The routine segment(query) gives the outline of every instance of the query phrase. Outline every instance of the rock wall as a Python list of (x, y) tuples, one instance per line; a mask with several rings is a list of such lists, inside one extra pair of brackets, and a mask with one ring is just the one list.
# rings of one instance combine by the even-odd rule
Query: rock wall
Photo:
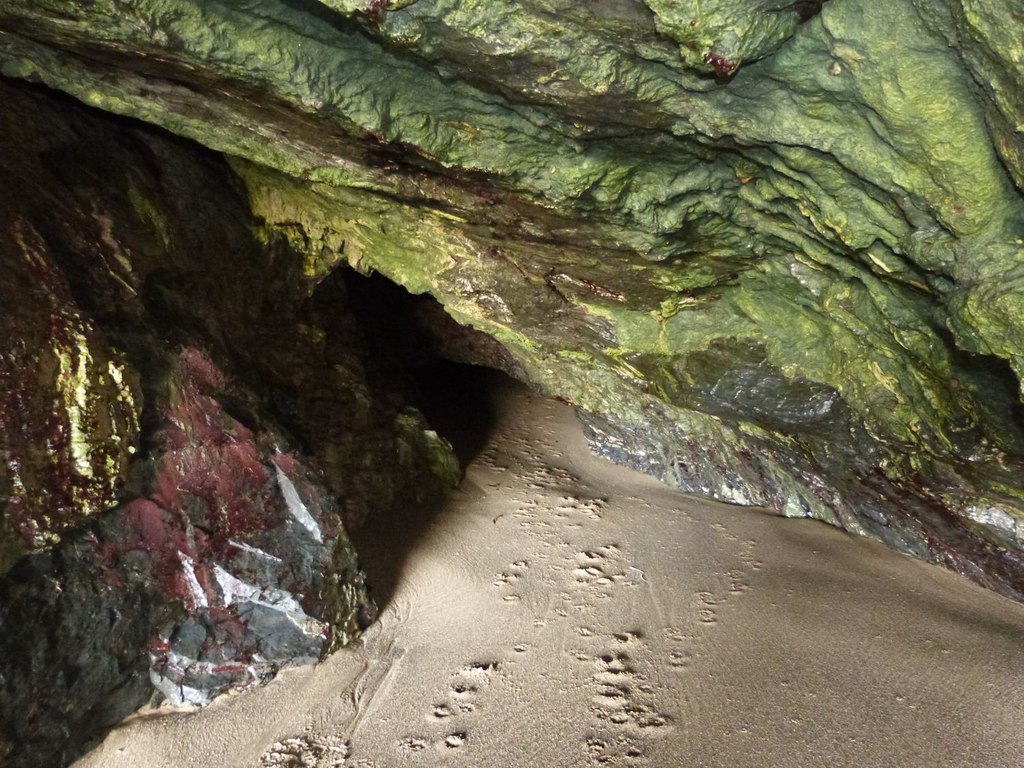
[(791, 4), (609, 0), (584, 5), (558, 0), (213, 3), (12, 1), (0, 11), (0, 59), (5, 74), (47, 83), (99, 108), (151, 121), (227, 155), (247, 186), (252, 210), (305, 254), (314, 275), (340, 258), (436, 296), (456, 318), (500, 339), (529, 378), (608, 422), (595, 436), (618, 434), (613, 450), (687, 488), (739, 503), (769, 503), (787, 514), (818, 516), (955, 568), (1008, 595), (1022, 595), (1019, 376), (1022, 366), (1021, 59), (1010, 21), (1022, 15), (1015, 3), (834, 0)]
[(323, 279), (309, 274), (305, 257), (250, 216), (243, 188), (224, 159), (159, 131), (103, 115), (42, 89), (6, 82), (0, 84), (0, 173), (4, 200), (0, 238), (3, 292), (0, 421), (4, 462), (0, 477), (6, 574), (0, 581), (0, 751), (9, 766), (63, 764), (109, 726), (154, 697), (178, 704), (203, 704), (219, 693), (261, 682), (285, 666), (311, 663), (355, 637), (375, 613), (343, 525), (398, 504), (422, 504), (456, 481), (459, 469), (450, 449), (402, 399), (395, 371), (378, 366), (367, 334), (354, 314), (342, 271)]

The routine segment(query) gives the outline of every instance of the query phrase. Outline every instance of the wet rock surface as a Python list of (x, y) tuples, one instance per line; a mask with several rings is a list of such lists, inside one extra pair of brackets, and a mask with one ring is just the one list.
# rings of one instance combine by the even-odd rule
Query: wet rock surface
[[(1005, 534), (1022, 520), (1020, 387), (1024, 342), (1020, 274), (1024, 220), (1019, 124), (1021, 68), (1004, 20), (1020, 16), (1013, 3), (833, 0), (790, 4), (613, 0), (582, 5), (559, 0), (294, 3), (264, 0), (243, 7), (187, 1), (131, 3), (13, 0), (0, 9), (0, 65), (6, 75), (47, 83), (101, 109), (142, 118), (228, 155), (267, 234), (285, 239), (317, 280), (343, 261), (437, 298), (455, 319), (496, 337), (512, 357), (503, 366), (637, 436), (640, 451), (679, 453), (694, 478), (719, 475), (712, 456), (727, 455), (747, 487), (735, 500), (794, 500), (811, 516), (867, 531), (938, 562), (959, 551), (958, 567), (1009, 595), (1021, 596), (1020, 541)], [(896, 518), (901, 494), (914, 493), (950, 525), (911, 546)]]
[(457, 477), (458, 467), (451, 450), (402, 399), (399, 369), (373, 363), (371, 342), (347, 305), (349, 277), (311, 280), (285, 242), (262, 239), (230, 169), (217, 157), (141, 126), (112, 120), (41, 89), (1, 83), (5, 108), (0, 159), (8, 202), (0, 238), (5, 271), (3, 324), (5, 382), (0, 420), (6, 571), (0, 582), (0, 761), (11, 766), (64, 765), (109, 727), (148, 701), (201, 706), (219, 694), (265, 681), (283, 667), (314, 663), (358, 635), (376, 614), (344, 526), (378, 510), (425, 502)]

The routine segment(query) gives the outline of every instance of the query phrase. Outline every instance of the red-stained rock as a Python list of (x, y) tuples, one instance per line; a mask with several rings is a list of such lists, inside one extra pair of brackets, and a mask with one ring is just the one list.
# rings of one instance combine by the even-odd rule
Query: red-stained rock
[(449, 449), (406, 404), (391, 378), (376, 373), (361, 326), (348, 304), (344, 278), (310, 286), (298, 255), (283, 240), (262, 241), (232, 172), (222, 160), (151, 130), (102, 118), (62, 98), (0, 82), (0, 180), (20, 184), (0, 213), (0, 449), (0, 763), (13, 766), (64, 765), (92, 738), (149, 700), (203, 705), (219, 693), (265, 681), (282, 667), (315, 662), (356, 635), (376, 613), (342, 522), (405, 503), (422, 503), (450, 483), (457, 467)]

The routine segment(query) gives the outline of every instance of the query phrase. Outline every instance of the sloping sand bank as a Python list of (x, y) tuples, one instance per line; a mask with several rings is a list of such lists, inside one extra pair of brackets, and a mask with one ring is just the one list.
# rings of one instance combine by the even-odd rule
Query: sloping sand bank
[(649, 478), (591, 457), (569, 408), (507, 385), (498, 404), (500, 418), (486, 449), (472, 462), (462, 487), (443, 508), (379, 523), (356, 539), (384, 611), (360, 645), (337, 654), (316, 669), (289, 672), (264, 688), (218, 701), (201, 712), (136, 716), (78, 764), (79, 768), (253, 766), (466, 767), (685, 766), (1024, 766), (1024, 607), (984, 591), (963, 579), (812, 521), (794, 521), (684, 497)]

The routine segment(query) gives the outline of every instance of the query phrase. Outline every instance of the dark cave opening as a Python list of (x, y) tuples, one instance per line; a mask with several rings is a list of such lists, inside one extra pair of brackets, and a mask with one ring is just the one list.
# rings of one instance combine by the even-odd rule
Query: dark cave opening
[[(368, 377), (378, 392), (397, 399), (396, 405), (413, 407), (422, 414), (428, 426), (452, 446), (462, 476), (488, 443), (498, 419), (501, 390), (513, 385), (509, 353), (494, 339), (457, 323), (431, 295), (415, 295), (380, 274), (362, 275), (344, 266), (333, 274), (334, 290), (340, 289), (363, 333)], [(367, 577), (368, 588), (379, 609), (383, 610), (391, 602), (408, 558), (423, 541), (446, 501), (447, 493), (415, 504), (398, 504), (376, 510), (365, 522), (347, 528)]]
[(480, 332), (457, 323), (433, 296), (413, 294), (378, 273), (365, 276), (346, 268), (344, 272), (344, 283), (353, 309), (363, 328), (369, 357), (378, 366), (378, 373), (387, 379), (387, 387), (399, 391), (405, 402), (421, 412), (432, 429), (450, 443), (463, 471), (485, 446), (496, 419), (491, 393), (509, 379), (510, 359), (508, 353), (496, 340)]
[(495, 414), (491, 394), (497, 382), (507, 377), (502, 372), (479, 366), (439, 359), (410, 371), (415, 387), (412, 404), (422, 412), (428, 423), (451, 444), (463, 470), (484, 448), (495, 422)]
[[(495, 422), (489, 393), (514, 365), (501, 344), (452, 320), (434, 298), (413, 295), (380, 275), (363, 276), (341, 263), (311, 291), (301, 249), (278, 231), (261, 238), (239, 179), (221, 156), (148, 126), (100, 115), (42, 90), (9, 85), (0, 163), (16, 192), (1, 216), (0, 334), (6, 342), (0, 361), (0, 440), (7, 465), (0, 464), (0, 502), (10, 536), (0, 542), (0, 559), (9, 554), (9, 569), (0, 582), (0, 763), (13, 766), (64, 765), (91, 748), (111, 726), (154, 696), (213, 695), (326, 653), (332, 640), (363, 628), (371, 615), (366, 586), (385, 608), (410, 552), (421, 545), (459, 471), (433, 432), (449, 441), (462, 468), (481, 451)], [(31, 512), (30, 525), (55, 523), (25, 552), (14, 503)], [(358, 549), (338, 533), (345, 525)], [(83, 444), (91, 463), (81, 470)]]

